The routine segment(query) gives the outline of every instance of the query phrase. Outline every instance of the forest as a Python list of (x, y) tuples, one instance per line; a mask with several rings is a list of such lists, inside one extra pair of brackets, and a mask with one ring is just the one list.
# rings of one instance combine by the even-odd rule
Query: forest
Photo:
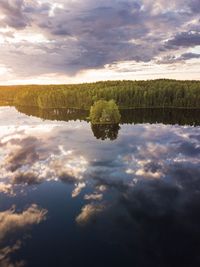
[(139, 108), (200, 108), (200, 81), (182, 81), (163, 79), (158, 80), (138, 81), (107, 81), (92, 83), (61, 85), (36, 85), (0, 86), (0, 104), (3, 102), (11, 105), (37, 107), (42, 109), (49, 108), (68, 108), (89, 110), (94, 103), (99, 100), (114, 100), (120, 109)]

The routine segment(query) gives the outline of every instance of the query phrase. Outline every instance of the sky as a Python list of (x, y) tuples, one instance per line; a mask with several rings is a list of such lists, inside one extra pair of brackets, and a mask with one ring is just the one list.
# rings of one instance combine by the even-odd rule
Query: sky
[(200, 79), (200, 0), (97, 0), (0, 0), (0, 84), (19, 84), (38, 83), (42, 84), (55, 83), (74, 83), (91, 82), (99, 80), (121, 80), (126, 79), (133, 80), (165, 78), (181, 79)]

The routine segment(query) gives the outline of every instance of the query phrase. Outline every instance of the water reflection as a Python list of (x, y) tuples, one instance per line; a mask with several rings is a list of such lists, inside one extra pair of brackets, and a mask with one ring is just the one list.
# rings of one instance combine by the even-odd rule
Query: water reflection
[(147, 109), (143, 109), (121, 110), (122, 120), (123, 123), (137, 124), (138, 123), (151, 123), (149, 124), (159, 123), (173, 125), (177, 124), (180, 125), (187, 125), (196, 126), (200, 125), (200, 110), (198, 109), (188, 109), (166, 108), (150, 109), (152, 108)]
[(81, 120), (79, 121), (86, 120), (87, 122), (87, 118), (89, 115), (89, 111), (76, 109), (64, 109), (66, 108), (58, 109), (40, 109), (36, 107), (29, 107), (17, 106), (16, 109), (20, 112), (25, 114), (29, 116), (34, 116), (47, 120), (67, 121), (69, 121), (74, 120), (72, 121)]
[[(168, 108), (146, 109), (141, 108), (139, 109), (128, 109), (120, 110), (121, 118), (121, 124), (132, 124), (149, 123), (151, 124), (156, 123), (160, 123), (174, 125), (174, 124), (185, 125), (192, 125), (196, 126), (200, 125), (200, 109), (172, 109)], [(15, 107), (18, 111), (30, 116), (34, 116), (48, 120), (66, 121), (77, 120), (83, 121), (88, 121), (89, 111), (84, 110), (72, 109), (41, 109), (34, 107), (19, 107)]]
[[(29, 266), (80, 266), (80, 264), (91, 266), (114, 266), (118, 264), (125, 266), (198, 266), (200, 262), (199, 254), (200, 242), (200, 212), (200, 148), (199, 144), (200, 138), (199, 127), (174, 125), (152, 124), (121, 125), (120, 133), (115, 142), (99, 142), (92, 136), (90, 125), (85, 121), (80, 122), (46, 121), (17, 112), (12, 108), (3, 108), (0, 112), (0, 218), (0, 243), (3, 235), (2, 254), (6, 264), (11, 260), (7, 248), (12, 248), (19, 262), (25, 263)], [(98, 129), (96, 136), (113, 139), (117, 137), (117, 128), (105, 129)], [(27, 232), (27, 226), (32, 236), (32, 244), (22, 246), (23, 240), (21, 233)], [(33, 226), (42, 222), (46, 217), (48, 209), (48, 217), (43, 228)], [(14, 203), (17, 208), (9, 209)]]
[[(156, 123), (160, 123), (174, 125), (176, 124), (181, 125), (189, 125), (196, 126), (200, 125), (200, 118), (198, 109), (166, 109), (138, 109), (120, 110), (121, 120), (120, 124), (134, 124), (149, 123), (151, 124)], [(89, 121), (89, 111), (73, 109), (41, 109), (34, 107), (16, 107), (17, 110), (25, 114), (30, 116), (34, 116), (48, 120), (67, 121)], [(91, 124), (91, 128), (94, 135), (97, 139), (104, 140), (108, 139), (113, 140), (117, 139), (120, 126), (116, 124), (101, 124), (97, 125)]]
[(117, 139), (118, 135), (118, 134), (120, 127), (118, 124), (91, 124), (91, 128), (94, 135), (97, 139), (105, 140), (108, 139), (113, 140)]
[(23, 242), (25, 238), (25, 232), (27, 235), (27, 230), (30, 228), (46, 219), (47, 210), (39, 208), (37, 205), (33, 204), (25, 210), (21, 212), (17, 212), (14, 206), (10, 209), (0, 212), (0, 266), (22, 266), (27, 265), (25, 261), (21, 259), (13, 262), (12, 258), (14, 253), (15, 255), (21, 248)]

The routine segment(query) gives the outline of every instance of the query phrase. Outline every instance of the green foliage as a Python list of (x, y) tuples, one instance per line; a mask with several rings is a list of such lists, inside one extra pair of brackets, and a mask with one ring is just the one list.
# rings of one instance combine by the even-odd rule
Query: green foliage
[(38, 85), (16, 86), (0, 86), (0, 102), (6, 101), (19, 106), (32, 106), (43, 108), (72, 108), (89, 110), (92, 105), (97, 101), (103, 99), (108, 101), (113, 99), (120, 109), (129, 108), (145, 108), (150, 107), (155, 108), (167, 108), (171, 107), (190, 108), (200, 108), (200, 81), (182, 81), (159, 79), (161, 80), (137, 81), (110, 81), (70, 85)]
[(90, 112), (90, 119), (93, 125), (94, 124), (118, 124), (120, 120), (121, 117), (120, 114), (118, 107), (114, 101), (114, 100), (107, 101), (105, 100), (100, 100), (96, 102), (95, 102), (93, 106), (91, 107)]

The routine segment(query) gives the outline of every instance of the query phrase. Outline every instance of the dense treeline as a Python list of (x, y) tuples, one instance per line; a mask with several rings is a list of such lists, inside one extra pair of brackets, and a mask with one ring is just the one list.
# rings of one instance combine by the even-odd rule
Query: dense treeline
[(40, 85), (18, 86), (0, 86), (0, 101), (8, 101), (15, 105), (24, 106), (28, 106), (44, 108), (70, 108), (85, 109), (89, 110), (95, 101), (102, 99), (107, 100), (107, 101), (113, 99), (121, 109), (126, 108), (167, 107), (199, 108), (200, 108), (200, 81), (181, 81), (160, 79), (162, 80), (138, 81), (110, 81), (91, 83), (72, 85)]

